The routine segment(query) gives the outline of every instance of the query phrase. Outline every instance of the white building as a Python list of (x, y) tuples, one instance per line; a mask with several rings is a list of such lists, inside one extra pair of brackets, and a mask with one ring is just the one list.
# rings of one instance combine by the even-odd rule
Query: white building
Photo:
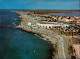
[(51, 24), (53, 23), (49, 24), (51, 23), (47, 24), (43, 24), (37, 23), (36, 25), (40, 28), (45, 28), (49, 29), (50, 28), (60, 27), (64, 28), (63, 27), (69, 26), (70, 25), (59, 23), (61, 24)]
[(28, 22), (28, 26), (31, 26), (31, 24), (32, 23)]
[(58, 23), (46, 23), (40, 24), (42, 23), (36, 23), (35, 25), (33, 24), (32, 26), (32, 23), (28, 22), (28, 26), (30, 26), (32, 28), (41, 28), (52, 29), (58, 27), (56, 28), (60, 28), (61, 27), (62, 28), (70, 26), (68, 24)]
[(28, 21), (28, 26), (31, 28), (37, 28), (37, 26), (29, 22)]

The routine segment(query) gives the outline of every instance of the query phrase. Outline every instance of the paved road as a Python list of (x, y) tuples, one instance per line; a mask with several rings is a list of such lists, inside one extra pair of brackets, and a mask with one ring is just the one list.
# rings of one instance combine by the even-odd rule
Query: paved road
[[(69, 53), (68, 52), (67, 41), (66, 37), (58, 34), (54, 34), (57, 36), (58, 40), (58, 50), (59, 48), (58, 53), (58, 58), (63, 59), (70, 59)], [(59, 40), (59, 38), (60, 38), (60, 39)]]
[(66, 58), (67, 59), (71, 58), (70, 57), (68, 51), (67, 39), (67, 37), (62, 36), (63, 40), (63, 42), (62, 42), (64, 47), (64, 51)]

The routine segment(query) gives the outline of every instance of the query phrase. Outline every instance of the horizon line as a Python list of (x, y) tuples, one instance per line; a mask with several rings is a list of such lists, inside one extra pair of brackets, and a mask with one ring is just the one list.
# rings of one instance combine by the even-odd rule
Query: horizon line
[(1, 10), (79, 10), (80, 12), (80, 9), (0, 9)]

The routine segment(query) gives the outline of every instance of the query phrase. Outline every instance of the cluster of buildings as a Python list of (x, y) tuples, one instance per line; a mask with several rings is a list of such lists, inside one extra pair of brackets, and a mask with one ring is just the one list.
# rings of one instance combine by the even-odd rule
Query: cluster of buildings
[(49, 19), (51, 19), (47, 21), (59, 21), (68, 23), (75, 24), (80, 24), (80, 17), (76, 17), (70, 16), (72, 17), (66, 16), (56, 16), (48, 15), (36, 14), (30, 14), (33, 16), (37, 16), (44, 17)]
[[(76, 17), (62, 16), (56, 16), (48, 15), (36, 14), (32, 13), (34, 14), (31, 14), (34, 20), (38, 20), (37, 19), (41, 21), (35, 24), (31, 24), (33, 23), (28, 22), (28, 26), (30, 26), (32, 28), (38, 28), (49, 29), (60, 28), (58, 29), (63, 28), (63, 32), (67, 32), (66, 29), (69, 31), (77, 32), (76, 31), (78, 30), (76, 29), (71, 30), (67, 28), (71, 25), (70, 24), (75, 24), (80, 25), (80, 17)], [(77, 59), (80, 58), (80, 44), (73, 44), (73, 48), (72, 46), (74, 54), (74, 55)], [(56, 21), (61, 21), (61, 23), (59, 23)], [(71, 23), (69, 24), (65, 24), (68, 23)], [(39, 16), (39, 17), (38, 18), (38, 16)], [(66, 22), (66, 23), (65, 23), (65, 22)]]
[[(80, 25), (80, 17), (76, 17), (62, 16), (55, 16), (49, 15), (35, 14), (34, 13), (32, 14), (31, 15), (34, 20), (38, 20), (40, 21), (36, 24), (32, 25), (29, 25), (34, 28), (38, 28), (36, 27), (41, 28), (45, 28), (49, 29), (50, 28), (51, 29), (56, 28), (60, 28), (58, 29), (63, 28), (65, 29), (62, 31), (66, 32), (66, 29), (68, 33), (69, 32), (72, 32), (72, 29), (68, 29), (70, 30), (67, 30), (69, 26), (71, 25), (69, 24), (75, 24), (73, 25), (77, 24), (76, 25)], [(73, 33), (74, 32), (78, 31), (77, 32), (79, 31), (77, 29), (73, 29)], [(58, 21), (59, 21), (59, 22), (58, 23)], [(78, 27), (79, 27), (80, 26), (78, 26)]]

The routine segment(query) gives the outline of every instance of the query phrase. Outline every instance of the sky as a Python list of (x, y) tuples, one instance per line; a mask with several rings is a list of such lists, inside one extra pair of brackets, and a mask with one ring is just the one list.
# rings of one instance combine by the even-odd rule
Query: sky
[(80, 0), (0, 0), (0, 9), (45, 9), (58, 10), (80, 10), (79, 4), (80, 2)]

